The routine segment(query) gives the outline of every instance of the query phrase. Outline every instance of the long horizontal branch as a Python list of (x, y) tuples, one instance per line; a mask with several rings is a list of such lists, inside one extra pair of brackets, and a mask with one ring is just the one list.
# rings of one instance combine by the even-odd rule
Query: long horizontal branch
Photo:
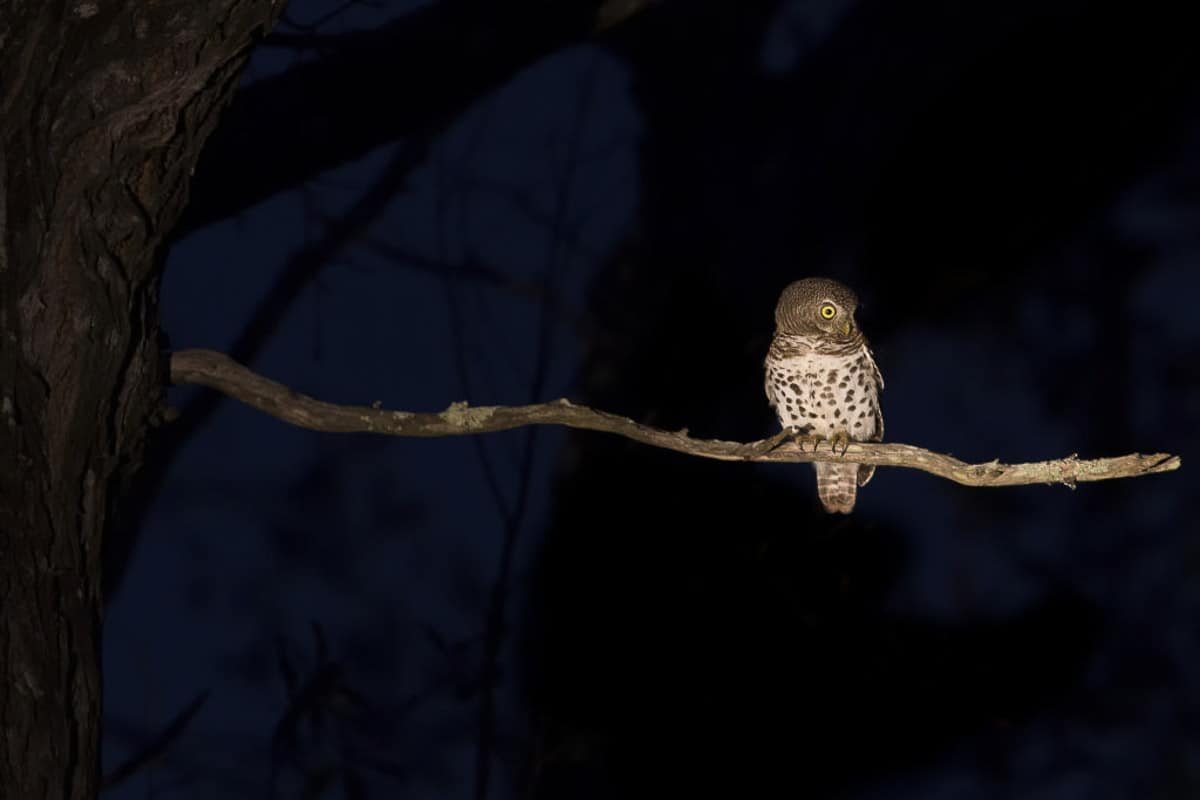
[(319, 401), (257, 374), (221, 353), (207, 350), (187, 350), (174, 353), (171, 360), (171, 382), (209, 387), (291, 424), (316, 431), (348, 433), (353, 432), (412, 437), (452, 436), (493, 432), (531, 425), (557, 425), (611, 433), (646, 444), (695, 456), (726, 461), (784, 462), (840, 461), (917, 469), (969, 486), (1007, 486), (1029, 484), (1064, 484), (1073, 488), (1076, 483), (1139, 476), (1176, 470), (1182, 465), (1179, 456), (1164, 453), (1128, 455), (1097, 459), (1079, 459), (1076, 455), (1042, 462), (1007, 464), (994, 461), (974, 465), (911, 445), (888, 443), (850, 443), (845, 453), (831, 453), (828, 444), (806, 449), (783, 434), (750, 443), (691, 438), (686, 430), (665, 431), (563, 399), (545, 403), (519, 406), (470, 406), (460, 401), (439, 412), (391, 411), (375, 406), (338, 405)]

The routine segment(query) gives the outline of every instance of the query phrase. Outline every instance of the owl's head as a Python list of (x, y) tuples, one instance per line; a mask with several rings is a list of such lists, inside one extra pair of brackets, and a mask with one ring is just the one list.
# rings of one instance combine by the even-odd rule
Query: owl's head
[(854, 292), (842, 283), (828, 278), (806, 278), (789, 284), (783, 291), (776, 306), (775, 317), (778, 332), (784, 334), (815, 336), (826, 338), (849, 340), (858, 335), (857, 325), (853, 317), (859, 300)]

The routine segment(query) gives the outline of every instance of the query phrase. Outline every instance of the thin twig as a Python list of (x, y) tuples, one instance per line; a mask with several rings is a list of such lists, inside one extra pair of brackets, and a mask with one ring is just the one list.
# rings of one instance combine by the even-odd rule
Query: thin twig
[(204, 705), (208, 696), (208, 690), (202, 690), (182, 709), (178, 712), (168, 725), (148, 744), (104, 777), (102, 783), (102, 790), (107, 791), (124, 782), (162, 756), (183, 733), (191, 721)]
[[(475, 794), (477, 798), (486, 797), (490, 767), (490, 749), (493, 709), (493, 696), (489, 655), (493, 652), (492, 622), (496, 605), (494, 601), (489, 603), (484, 625), (484, 657), (479, 673), (480, 701), (480, 720), (476, 751)], [(459, 302), (458, 280), (462, 274), (457, 266), (443, 272), (446, 291), (456, 369), (465, 397), (471, 397), (471, 384), (465, 342), (467, 329)], [(487, 486), (504, 525), (504, 542), (510, 541), (515, 522), (483, 439), (475, 436), (472, 441)], [(439, 149), (436, 174), (436, 197), (435, 210), (438, 256), (441, 262), (450, 261), (446, 207), (452, 195), (448, 187), (448, 172), (444, 158), (444, 150)], [(480, 144), (487, 117), (485, 113), (469, 137), (464, 158)], [(461, 230), (469, 230), (466, 205), (460, 202), (459, 209)]]
[[(276, 329), (280, 321), (325, 269), (353, 241), (379, 219), (394, 198), (401, 193), (406, 179), (426, 155), (426, 143), (422, 138), (397, 145), (391, 158), (370, 185), (345, 213), (329, 223), (319, 239), (297, 248), (286, 260), (277, 280), (262, 298), (230, 349), (235, 358), (249, 362), (255, 359)], [(106, 540), (104, 579), (106, 600), (114, 597), (124, 579), (131, 555), (143, 531), (142, 521), (149, 507), (149, 499), (156, 496), (168, 472), (166, 468), (219, 407), (219, 397), (201, 397), (186, 404), (178, 423), (170, 427), (153, 452), (153, 468), (143, 469), (140, 474), (141, 484), (134, 504), (126, 504), (122, 523)]]
[[(505, 638), (507, 611), (517, 543), (524, 524), (533, 482), (533, 471), (537, 450), (537, 426), (531, 426), (526, 429), (521, 451), (516, 498), (512, 511), (504, 521), (504, 532), (497, 574), (491, 589), (485, 632), (485, 644), (482, 662), (482, 680), (478, 738), (477, 742), (475, 799), (487, 800), (494, 745), (496, 737), (496, 694), (499, 688), (501, 672), (500, 662)], [(582, 73), (563, 163), (556, 181), (556, 199), (547, 242), (546, 262), (542, 274), (541, 285), (548, 297), (557, 293), (560, 280), (572, 256), (566, 240), (573, 184), (580, 164), (578, 157), (585, 134), (585, 125), (594, 90), (596, 70), (594, 66)], [(541, 303), (538, 312), (538, 334), (535, 348), (534, 371), (530, 389), (530, 400), (542, 396), (554, 354), (550, 303)]]
[(171, 355), (171, 378), (174, 383), (206, 386), (293, 425), (321, 432), (364, 433), (410, 437), (429, 437), (480, 434), (533, 425), (557, 425), (616, 434), (641, 443), (699, 457), (728, 461), (777, 462), (841, 461), (918, 469), (967, 486), (1006, 486), (1036, 484), (1062, 484), (1073, 487), (1077, 483), (1138, 476), (1173, 471), (1182, 466), (1180, 456), (1165, 453), (1133, 454), (1101, 459), (1079, 459), (1077, 455), (1041, 462), (1006, 464), (997, 461), (973, 464), (911, 445), (887, 443), (850, 443), (845, 453), (833, 454), (825, 443), (809, 450), (783, 435), (748, 443), (689, 437), (687, 429), (672, 432), (654, 428), (617, 415), (562, 400), (519, 406), (472, 406), (455, 402), (442, 412), (416, 412), (385, 410), (376, 406), (338, 405), (319, 401), (255, 373), (221, 353), (207, 350), (184, 350)]

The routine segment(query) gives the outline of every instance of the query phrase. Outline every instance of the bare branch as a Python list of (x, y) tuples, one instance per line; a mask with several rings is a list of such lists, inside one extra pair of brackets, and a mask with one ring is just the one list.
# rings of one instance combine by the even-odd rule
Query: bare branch
[(597, 11), (596, 24), (597, 29), (603, 31), (615, 27), (654, 3), (658, 0), (605, 0)]
[[(404, 181), (415, 165), (425, 157), (424, 146), (402, 143), (395, 146), (393, 156), (372, 182), (341, 216), (328, 221), (320, 238), (297, 249), (289, 255), (277, 281), (261, 299), (245, 327), (231, 346), (231, 353), (238, 359), (252, 362), (283, 316), (330, 262), (343, 252), (346, 246), (378, 219), (392, 199), (401, 192)], [(219, 397), (201, 397), (185, 409), (180, 422), (168, 429), (152, 456), (150, 467), (141, 471), (139, 490), (133, 503), (126, 503), (123, 522), (110, 532), (105, 541), (104, 595), (109, 601), (120, 590), (131, 556), (142, 531), (141, 520), (167, 473), (163, 465), (169, 463), (217, 408)]]
[(162, 756), (186, 729), (191, 721), (204, 705), (208, 696), (208, 690), (203, 690), (196, 695), (191, 702), (180, 711), (157, 737), (139, 752), (120, 765), (112, 772), (103, 778), (102, 791), (109, 790), (133, 776), (148, 765)]
[(461, 401), (440, 412), (389, 411), (377, 407), (338, 405), (319, 401), (255, 373), (222, 354), (207, 350), (184, 350), (171, 357), (171, 381), (177, 385), (190, 384), (212, 388), (286, 422), (315, 431), (349, 433), (353, 432), (412, 437), (429, 437), (478, 434), (534, 425), (556, 425), (612, 433), (645, 444), (700, 457), (726, 461), (786, 462), (841, 461), (918, 469), (967, 486), (1007, 486), (1033, 484), (1063, 484), (1073, 488), (1076, 483), (1141, 476), (1179, 469), (1181, 457), (1167, 453), (1133, 454), (1103, 459), (1079, 459), (1077, 455), (1041, 462), (1006, 464), (994, 461), (974, 465), (911, 445), (888, 443), (850, 443), (844, 455), (820, 448), (806, 451), (783, 432), (767, 439), (746, 443), (690, 437), (686, 429), (672, 432), (654, 428), (617, 415), (572, 403), (565, 399), (520, 406), (469, 406)]
[[(175, 238), (230, 216), (331, 169), (354, 160), (389, 142), (402, 141), (423, 147), (468, 107), (510, 80), (514, 74), (550, 54), (580, 42), (604, 41), (618, 35), (657, 0), (525, 0), (500, 4), (466, 0), (443, 0), (423, 6), (375, 29), (338, 33), (280, 33), (264, 43), (320, 52), (321, 58), (303, 61), (283, 73), (254, 81), (237, 92), (195, 171), (186, 212), (173, 231)], [(389, 96), (404, 102), (363, 103), (345, 87), (366, 85), (386, 75)]]

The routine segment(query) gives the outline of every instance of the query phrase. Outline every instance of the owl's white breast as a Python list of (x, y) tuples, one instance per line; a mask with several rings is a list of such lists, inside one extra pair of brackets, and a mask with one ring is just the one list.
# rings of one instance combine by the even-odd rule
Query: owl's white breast
[(766, 392), (782, 426), (795, 425), (827, 438), (836, 431), (845, 430), (853, 440), (864, 441), (874, 439), (879, 432), (878, 399), (880, 388), (874, 363), (866, 346), (859, 350), (845, 355), (822, 354), (814, 351), (775, 359), (768, 357), (766, 364)]

